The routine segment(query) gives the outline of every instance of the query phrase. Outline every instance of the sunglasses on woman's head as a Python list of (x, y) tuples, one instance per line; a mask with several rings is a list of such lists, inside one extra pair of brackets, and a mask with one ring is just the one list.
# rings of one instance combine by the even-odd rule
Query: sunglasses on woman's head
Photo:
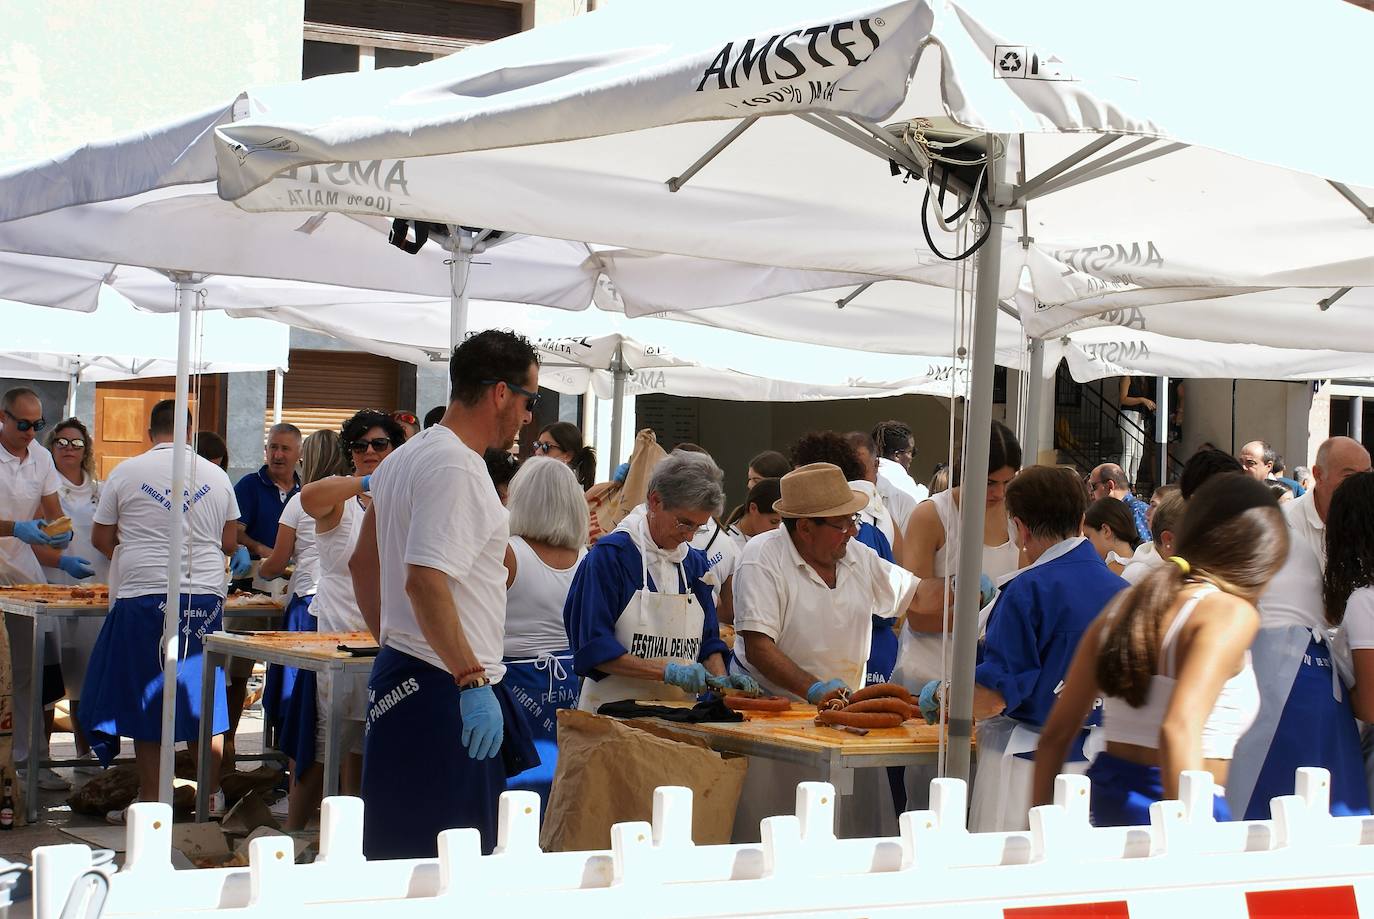
[(53, 443), (56, 447), (80, 449), (84, 449), (86, 445), (86, 440), (79, 438), (71, 438), (59, 437), (54, 439)]
[(402, 411), (395, 411), (390, 416), (395, 420), (402, 423), (414, 425), (418, 424), (418, 419), (414, 414)]
[(349, 444), (350, 451), (354, 453), (365, 453), (370, 446), (377, 453), (383, 452), (391, 448), (393, 441), (389, 438), (374, 438), (369, 440), (364, 440), (354, 441)]

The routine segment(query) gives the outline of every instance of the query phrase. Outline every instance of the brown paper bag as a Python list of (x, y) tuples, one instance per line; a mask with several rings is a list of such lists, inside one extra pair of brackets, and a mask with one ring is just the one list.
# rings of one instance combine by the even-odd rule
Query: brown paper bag
[(692, 837), (697, 844), (728, 844), (747, 765), (745, 757), (723, 757), (695, 738), (668, 739), (619, 720), (572, 709), (558, 711), (558, 761), (539, 844), (546, 851), (584, 851), (610, 848), (610, 828), (617, 823), (652, 820), (653, 790), (660, 786), (685, 786), (693, 791)]
[(629, 512), (647, 499), (649, 480), (655, 467), (667, 454), (657, 442), (653, 430), (647, 428), (637, 432), (634, 449), (629, 459), (629, 470), (623, 482), (598, 483), (588, 490), (587, 496), (590, 512), (589, 544), (593, 544), (600, 535), (611, 532)]

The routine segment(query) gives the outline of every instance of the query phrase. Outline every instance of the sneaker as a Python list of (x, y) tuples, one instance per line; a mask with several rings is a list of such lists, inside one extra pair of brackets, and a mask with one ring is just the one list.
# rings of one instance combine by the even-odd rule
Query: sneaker
[(93, 753), (89, 753), (81, 758), (81, 763), (73, 768), (73, 774), (77, 779), (88, 780), (100, 775), (104, 771), (100, 765), (99, 761)]
[(40, 789), (47, 791), (64, 791), (72, 789), (72, 783), (52, 769), (44, 767), (39, 769), (38, 776), (38, 785)]
[(224, 792), (221, 790), (215, 792), (210, 796), (209, 809), (209, 819), (218, 819), (223, 817), (227, 810)]
[(137, 798), (131, 804), (123, 809), (108, 811), (105, 816), (106, 822), (112, 825), (119, 826), (127, 825), (128, 810), (134, 803), (138, 803)]
[(283, 796), (269, 806), (269, 811), (272, 816), (280, 820), (285, 820), (289, 815), (289, 800), (287, 796)]

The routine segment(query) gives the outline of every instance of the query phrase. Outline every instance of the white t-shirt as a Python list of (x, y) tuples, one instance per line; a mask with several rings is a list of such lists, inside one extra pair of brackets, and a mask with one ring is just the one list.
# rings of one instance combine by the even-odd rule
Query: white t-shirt
[(445, 574), (467, 639), (490, 680), (500, 681), (505, 669), (502, 663), (506, 600), (504, 554), (508, 539), (508, 514), (494, 491), (482, 456), (465, 445), (450, 428), (439, 424), (421, 432), (390, 455), (371, 478), (381, 576), (381, 642), (444, 669), (448, 669), (423, 637), (405, 590), (407, 565), (430, 567)]
[(713, 519), (698, 529), (690, 542), (691, 547), (705, 551), (709, 569), (702, 580), (712, 585), (712, 599), (719, 605), (721, 590), (724, 584), (735, 572), (739, 559), (739, 550), (725, 528), (718, 528), (718, 523)]
[(1323, 576), (1317, 556), (1301, 538), (1290, 538), (1288, 556), (1258, 600), (1262, 628), (1296, 626), (1326, 630), (1323, 594)]
[(92, 566), (95, 572), (92, 578), (80, 581), (58, 568), (43, 568), (49, 584), (73, 585), (83, 583), (109, 583), (110, 559), (95, 549), (91, 542), (93, 520), (102, 488), (100, 483), (91, 476), (83, 474), (82, 485), (74, 485), (59, 474), (59, 485), (58, 494), (63, 514), (71, 519), (73, 539), (64, 553), (86, 559)]
[[(860, 688), (870, 651), (872, 616), (894, 617), (909, 606), (918, 582), (913, 574), (880, 558), (871, 548), (852, 539), (836, 568), (836, 586), (832, 590), (799, 555), (785, 527), (752, 538), (745, 547), (734, 582), (735, 629), (735, 656), (748, 668), (743, 631), (755, 631), (773, 638), (782, 654), (821, 680), (839, 678), (852, 688)], [(753, 667), (749, 669), (771, 693), (789, 695), (788, 691), (772, 684)]]
[[(0, 446), (0, 518), (17, 522), (37, 519), (41, 516), (40, 505), (42, 497), (58, 492), (59, 477), (50, 453), (34, 440), (28, 446), (24, 457), (19, 457)], [(0, 583), (44, 583), (43, 568), (29, 545), (14, 537), (0, 538)]]
[(291, 594), (302, 597), (315, 595), (318, 589), (319, 561), (314, 519), (302, 510), (299, 492), (289, 497), (278, 522), (296, 531), (293, 556), (295, 571), (291, 579), (289, 590)]
[(340, 519), (334, 528), (314, 534), (319, 562), (319, 572), (316, 595), (310, 609), (317, 619), (318, 630), (328, 632), (365, 631), (367, 626), (357, 603), (348, 564), (357, 541), (359, 530), (365, 511), (359, 498), (351, 497), (344, 503)]
[(1315, 504), (1315, 490), (1310, 490), (1301, 497), (1285, 503), (1281, 508), (1287, 521), (1292, 539), (1301, 542), (1313, 552), (1323, 573), (1326, 564), (1325, 525), (1318, 514)]
[(1342, 626), (1350, 650), (1374, 649), (1374, 587), (1366, 586), (1355, 589), (1348, 598)]
[(877, 488), (878, 494), (887, 506), (898, 529), (904, 532), (911, 514), (919, 503), (929, 498), (929, 491), (925, 485), (916, 482), (900, 464), (890, 459), (879, 458)]
[[(120, 581), (116, 596), (120, 599), (166, 593), (169, 547), (173, 451), (171, 443), (161, 443), (139, 456), (128, 459), (117, 466), (105, 484), (93, 522), (118, 527)], [(189, 502), (190, 512), (185, 515), (182, 550), (183, 592), (225, 595), (225, 558), (222, 547), (224, 524), (238, 520), (239, 508), (230, 481), (222, 468), (195, 454), (189, 445), (184, 445), (188, 458), (183, 507)]]
[(1154, 543), (1150, 541), (1141, 544), (1136, 550), (1129, 562), (1121, 573), (1122, 578), (1132, 584), (1138, 583), (1151, 571), (1167, 563), (1167, 559), (1161, 558)]

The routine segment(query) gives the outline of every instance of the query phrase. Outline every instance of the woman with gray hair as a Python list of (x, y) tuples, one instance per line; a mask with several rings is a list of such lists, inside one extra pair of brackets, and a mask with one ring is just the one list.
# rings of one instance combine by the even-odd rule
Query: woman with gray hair
[(623, 700), (686, 700), (706, 689), (709, 674), (715, 685), (757, 691), (757, 685), (748, 675), (725, 676), (725, 646), (721, 639), (710, 584), (702, 580), (709, 567), (704, 553), (688, 545), (697, 530), (721, 510), (724, 498), (721, 470), (706, 455), (675, 451), (655, 466), (643, 511), (629, 515), (612, 533), (600, 539), (577, 568), (563, 613), (577, 675), (584, 679), (577, 707), (594, 713), (603, 703)]
[(507, 503), (510, 537), (504, 560), (507, 590), (504, 646), (505, 682), (527, 722), (540, 758), (540, 765), (508, 778), (507, 789), (536, 791), (546, 803), (557, 760), (556, 711), (576, 704), (578, 687), (561, 615), (571, 582), (586, 549), (588, 518), (583, 490), (570, 466), (556, 459), (536, 456), (525, 461), (509, 484)]

